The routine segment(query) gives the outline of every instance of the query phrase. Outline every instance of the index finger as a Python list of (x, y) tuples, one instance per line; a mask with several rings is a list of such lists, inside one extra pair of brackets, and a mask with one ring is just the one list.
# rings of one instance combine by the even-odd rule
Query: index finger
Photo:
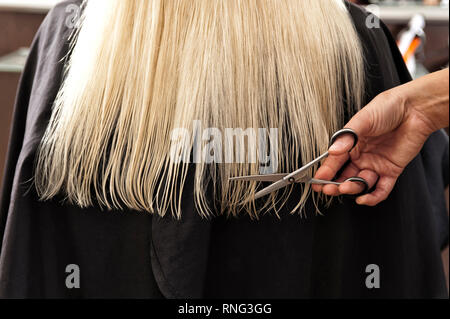
[[(316, 173), (314, 177), (316, 179), (328, 180), (332, 180), (340, 170), (346, 163), (350, 157), (349, 153), (345, 153), (341, 155), (330, 155), (323, 163)], [(318, 192), (322, 191), (323, 185), (313, 185), (312, 187), (314, 191)]]

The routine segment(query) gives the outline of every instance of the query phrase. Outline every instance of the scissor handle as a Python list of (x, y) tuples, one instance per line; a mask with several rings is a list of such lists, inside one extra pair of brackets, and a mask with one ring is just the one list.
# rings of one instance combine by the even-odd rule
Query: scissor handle
[(368, 194), (369, 192), (370, 187), (367, 181), (364, 179), (360, 177), (351, 177), (344, 181), (347, 182), (354, 182), (362, 184), (364, 187), (363, 191), (362, 191), (358, 194), (355, 196), (360, 196)]
[(329, 180), (312, 179), (311, 178), (310, 183), (314, 184), (323, 185), (327, 185), (329, 184), (339, 186), (346, 182), (354, 182), (362, 184), (365, 188), (358, 194), (355, 196), (361, 196), (369, 193), (370, 188), (368, 182), (364, 179), (360, 177), (351, 177), (342, 182), (328, 181)]
[(336, 140), (340, 137), (344, 135), (349, 134), (354, 138), (354, 144), (352, 148), (352, 150), (355, 148), (358, 143), (359, 139), (358, 135), (357, 134), (354, 130), (348, 128), (340, 130), (337, 132), (331, 137), (330, 146), (333, 145)]

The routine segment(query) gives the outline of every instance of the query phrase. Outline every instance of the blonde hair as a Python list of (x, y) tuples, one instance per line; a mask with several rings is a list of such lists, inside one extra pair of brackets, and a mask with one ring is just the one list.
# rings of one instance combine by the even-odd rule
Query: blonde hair
[[(361, 46), (353, 24), (343, 1), (333, 0), (89, 0), (86, 5), (82, 22), (75, 38), (66, 76), (53, 107), (51, 119), (40, 146), (36, 165), (35, 184), (41, 200), (47, 200), (62, 194), (70, 203), (83, 207), (97, 205), (109, 209), (130, 209), (166, 215), (167, 211), (180, 218), (182, 212), (182, 196), (192, 164), (172, 162), (170, 156), (171, 131), (177, 128), (192, 129), (194, 119), (199, 121), (207, 128), (279, 128), (277, 155), (281, 172), (291, 172), (326, 150), (332, 133), (342, 127), (345, 113), (353, 114), (360, 106), (363, 93), (364, 70)], [(258, 187), (258, 183), (229, 182), (230, 177), (259, 173), (259, 166), (252, 163), (228, 163), (211, 165), (199, 163), (194, 166), (193, 194), (197, 209), (202, 216), (225, 213), (235, 215), (244, 212), (256, 218), (260, 213), (252, 199)], [(279, 209), (292, 190), (285, 190), (282, 197), (268, 196), (262, 204), (263, 209)], [(295, 212), (303, 207), (311, 192), (309, 185), (305, 185)], [(214, 191), (211, 199), (206, 193), (209, 187)]]

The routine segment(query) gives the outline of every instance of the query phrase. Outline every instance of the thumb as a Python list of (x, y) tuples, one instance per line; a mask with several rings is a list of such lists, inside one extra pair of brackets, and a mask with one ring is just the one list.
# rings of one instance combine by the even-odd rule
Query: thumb
[[(367, 136), (370, 132), (372, 128), (374, 115), (373, 114), (374, 100), (364, 108), (357, 113), (348, 123), (345, 127), (351, 129), (356, 132), (359, 137), (363, 137)], [(329, 148), (330, 155), (341, 155), (347, 152), (350, 152), (353, 147), (354, 143), (354, 138), (348, 135), (344, 135), (336, 140), (334, 144)]]
[(369, 136), (372, 130), (373, 126), (373, 122), (374, 116), (373, 112), (375, 107), (374, 104), (369, 104), (357, 113), (353, 117), (347, 124), (345, 127), (351, 129), (356, 132), (359, 137), (364, 137)]
[(354, 137), (347, 134), (340, 137), (333, 143), (329, 149), (329, 154), (332, 155), (336, 156), (341, 155), (345, 153), (348, 153), (352, 149), (354, 144)]

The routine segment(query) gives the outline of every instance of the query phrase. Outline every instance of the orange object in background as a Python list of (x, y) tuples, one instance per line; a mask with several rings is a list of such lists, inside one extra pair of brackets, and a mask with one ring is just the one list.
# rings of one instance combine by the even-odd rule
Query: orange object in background
[(416, 77), (417, 65), (416, 54), (426, 36), (424, 30), (426, 26), (426, 21), (424, 16), (420, 14), (415, 14), (409, 22), (408, 27), (404, 31), (399, 34), (398, 39), (398, 46), (401, 53), (407, 66), (409, 71), (413, 77)]
[(407, 50), (403, 55), (403, 60), (404, 58), (405, 63), (408, 63), (409, 59), (416, 54), (416, 53), (418, 49), (421, 45), (422, 44), (422, 40), (418, 37), (416, 37), (411, 43)]

